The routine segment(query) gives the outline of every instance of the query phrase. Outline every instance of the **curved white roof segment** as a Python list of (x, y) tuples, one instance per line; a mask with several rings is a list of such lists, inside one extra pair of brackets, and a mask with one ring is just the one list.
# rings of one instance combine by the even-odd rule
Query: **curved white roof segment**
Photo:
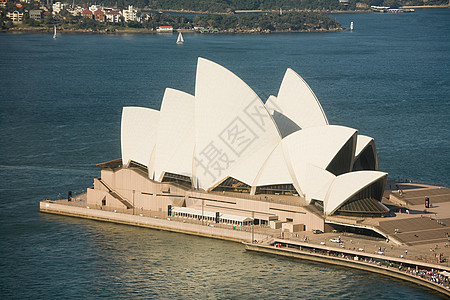
[(198, 58), (195, 92), (195, 119), (196, 137), (194, 172), (195, 185), (206, 190), (228, 177), (230, 170), (250, 157), (258, 150), (269, 145), (276, 145), (280, 139), (280, 135), (274, 121), (257, 95), (239, 78), (230, 71), (219, 65), (203, 58)]
[(276, 97), (272, 95), (271, 94), (265, 104), (266, 108), (272, 116), (273, 119), (277, 126), (281, 136), (283, 138), (287, 136), (292, 133), (301, 129), (296, 123), (287, 117), (287, 116), (280, 112), (280, 108), (277, 106), (276, 101)]
[(276, 99), (277, 99), (274, 95), (270, 95), (266, 101), (265, 104), (265, 106), (268, 111), (272, 116), (274, 112), (275, 111), (279, 111), (280, 109), (276, 103)]
[(152, 109), (139, 107), (124, 107), (122, 112), (121, 131), (121, 145), (123, 165), (128, 166), (130, 159), (148, 167), (150, 163), (150, 158), (155, 145), (160, 112)]
[(357, 142), (355, 152), (355, 157), (358, 157), (362, 152), (373, 140), (373, 138), (363, 135), (358, 135), (357, 138)]
[(347, 127), (332, 125), (326, 125), (328, 126), (312, 127), (295, 132), (283, 139), (284, 150), (288, 152), (293, 167), (301, 166), (307, 163), (323, 169), (326, 169), (335, 156), (347, 141), (357, 134), (357, 130)]
[(164, 172), (174, 173), (186, 176), (192, 176), (192, 160), (195, 140), (194, 115), (194, 96), (178, 90), (167, 88), (164, 95), (160, 113), (160, 117), (156, 142), (154, 167), (155, 179), (161, 181)]
[(278, 111), (286, 116), (297, 124), (302, 129), (311, 127), (328, 125), (328, 121), (324, 112), (317, 98), (306, 82), (295, 72), (292, 69), (288, 68), (282, 81), (276, 101), (272, 101), (279, 107)]
[(293, 169), (295, 173), (295, 176), (304, 195), (306, 202), (310, 203), (312, 199), (324, 201), (327, 192), (329, 188), (336, 176), (330, 172), (326, 170), (313, 165), (308, 163), (298, 165), (294, 165)]
[[(121, 134), (122, 158), (124, 166), (128, 166), (131, 160), (148, 167), (149, 177), (161, 182), (166, 172), (192, 177), (194, 188), (211, 190), (230, 176), (252, 187), (251, 191), (255, 192), (257, 187), (273, 185), (292, 184), (300, 196), (305, 197), (306, 201), (317, 200), (324, 201), (324, 214), (332, 214), (355, 195), (364, 198), (366, 193), (373, 193), (378, 198), (388, 174), (376, 171), (350, 171), (365, 169), (377, 169), (378, 165), (375, 143), (372, 138), (358, 134), (357, 130), (341, 126), (329, 125), (317, 98), (303, 79), (290, 69), (286, 72), (277, 97), (271, 95), (264, 105), (259, 97), (239, 78), (224, 67), (199, 57), (197, 68), (195, 96), (172, 89), (166, 89), (160, 111), (137, 107), (124, 107), (122, 115)], [(374, 188), (364, 189), (375, 182)]]
[(262, 149), (257, 149), (251, 156), (246, 159), (242, 161), (230, 170), (230, 176), (248, 185), (253, 186), (255, 185), (255, 181), (259, 172), (260, 172), (262, 166), (271, 154), (274, 149), (277, 145), (271, 143), (264, 146), (260, 148)]
[(355, 154), (355, 161), (368, 147), (372, 147), (373, 154), (373, 158), (375, 162), (375, 170), (378, 170), (378, 159), (376, 147), (374, 139), (368, 136), (363, 135), (357, 135), (357, 140)]
[(253, 183), (253, 186), (262, 186), (280, 184), (289, 184), (293, 183), (292, 177), (289, 171), (288, 164), (285, 158), (283, 151), (282, 145), (280, 142), (276, 148), (275, 148), (267, 159), (262, 166), (259, 172), (257, 177)]
[(331, 186), (326, 196), (324, 203), (324, 213), (328, 215), (332, 214), (342, 205), (350, 198), (355, 194), (369, 185), (381, 179), (387, 180), (387, 173), (376, 171), (359, 171), (343, 174), (336, 177)]

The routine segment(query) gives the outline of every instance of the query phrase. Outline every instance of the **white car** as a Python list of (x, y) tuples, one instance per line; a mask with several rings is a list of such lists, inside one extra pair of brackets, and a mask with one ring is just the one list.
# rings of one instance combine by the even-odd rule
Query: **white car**
[(340, 243), (341, 243), (341, 239), (339, 238), (333, 238), (329, 240), (331, 241), (329, 242)]

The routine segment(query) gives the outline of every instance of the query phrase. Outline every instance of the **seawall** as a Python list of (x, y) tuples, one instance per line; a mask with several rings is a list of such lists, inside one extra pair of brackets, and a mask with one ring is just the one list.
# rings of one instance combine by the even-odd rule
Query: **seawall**
[[(166, 219), (149, 217), (138, 215), (133, 215), (108, 211), (59, 204), (48, 201), (40, 201), (40, 211), (46, 213), (96, 220), (149, 228), (157, 229), (200, 236), (221, 239), (236, 242), (251, 241), (252, 237), (251, 231), (247, 231), (233, 230), (190, 223), (185, 223)], [(254, 239), (259, 240), (267, 239), (268, 236), (254, 233)]]
[(429, 288), (450, 297), (450, 290), (438, 284), (417, 276), (410, 275), (395, 268), (386, 268), (385, 266), (368, 263), (361, 261), (351, 260), (339, 257), (328, 256), (317, 253), (312, 253), (286, 248), (260, 244), (255, 244), (244, 242), (246, 250), (269, 254), (278, 255), (328, 264), (331, 264), (339, 266), (348, 267), (361, 270), (368, 271), (392, 277), (420, 285), (424, 287)]

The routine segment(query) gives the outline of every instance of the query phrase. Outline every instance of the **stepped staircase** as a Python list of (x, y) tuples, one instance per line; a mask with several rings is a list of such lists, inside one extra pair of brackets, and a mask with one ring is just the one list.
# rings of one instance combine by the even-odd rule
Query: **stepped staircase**
[(135, 208), (134, 207), (134, 205), (127, 199), (114, 190), (105, 182), (100, 178), (97, 178), (98, 181), (107, 189), (109, 194), (118, 200), (125, 205), (127, 209)]

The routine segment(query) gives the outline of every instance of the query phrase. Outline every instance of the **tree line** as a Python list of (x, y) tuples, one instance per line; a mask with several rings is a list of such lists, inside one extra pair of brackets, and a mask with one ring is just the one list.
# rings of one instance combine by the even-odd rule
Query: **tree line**
[[(59, 14), (55, 16), (49, 15), (44, 17), (39, 21), (31, 19), (27, 12), (32, 9), (37, 9), (36, 5), (30, 4), (25, 4), (20, 8), (14, 7), (18, 10), (24, 12), (24, 18), (22, 24), (18, 25), (13, 23), (1, 14), (0, 22), (2, 29), (7, 29), (15, 27), (29, 27), (46, 29), (51, 28), (55, 25), (62, 29), (73, 30), (113, 31), (131, 28), (140, 28), (152, 30), (156, 30), (159, 26), (172, 26), (175, 30), (180, 29), (193, 30), (196, 26), (205, 29), (209, 29), (215, 32), (242, 32), (299, 31), (332, 30), (341, 29), (341, 25), (335, 20), (321, 13), (313, 12), (286, 12), (281, 15), (278, 13), (265, 13), (242, 15), (238, 16), (234, 15), (214, 14), (199, 14), (194, 17), (187, 17), (183, 15), (174, 15), (154, 13), (141, 22), (125, 22), (122, 16), (118, 23), (101, 22), (91, 19), (79, 16), (74, 16), (66, 10), (62, 10)], [(5, 12), (8, 8), (3, 9)], [(137, 14), (141, 15), (142, 11)]]
[[(279, 10), (280, 8), (284, 10), (352, 10), (356, 9), (367, 8), (373, 5), (395, 7), (406, 5), (443, 5), (448, 4), (448, 0), (349, 0), (348, 3), (342, 3), (338, 0), (97, 0), (96, 4), (102, 4), (106, 6), (114, 6), (125, 7), (129, 5), (133, 5), (140, 8), (147, 8), (157, 10), (190, 10), (190, 11), (231, 13), (237, 10)], [(92, 0), (78, 0), (75, 4), (85, 4), (92, 3)], [(357, 3), (364, 4), (358, 6)]]

